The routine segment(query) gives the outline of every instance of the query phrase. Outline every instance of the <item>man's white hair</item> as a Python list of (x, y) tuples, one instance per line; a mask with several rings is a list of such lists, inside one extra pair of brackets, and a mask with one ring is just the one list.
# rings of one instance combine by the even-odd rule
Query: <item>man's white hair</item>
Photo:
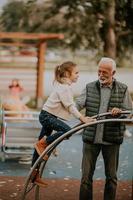
[(114, 71), (116, 71), (116, 63), (112, 58), (106, 57), (102, 57), (100, 61), (99, 62), (98, 67), (103, 63), (111, 63), (112, 65), (113, 72)]

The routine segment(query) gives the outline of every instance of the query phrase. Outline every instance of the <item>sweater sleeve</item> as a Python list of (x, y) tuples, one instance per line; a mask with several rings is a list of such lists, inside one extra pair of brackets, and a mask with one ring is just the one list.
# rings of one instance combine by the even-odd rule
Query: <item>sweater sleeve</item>
[(76, 105), (71, 105), (69, 108), (69, 112), (75, 117), (78, 119), (81, 117), (81, 113), (79, 112), (75, 106)]
[(78, 118), (80, 118), (81, 114), (76, 107), (74, 102), (73, 100), (73, 96), (71, 91), (69, 87), (64, 87), (62, 91), (58, 92), (58, 96), (62, 104), (65, 108), (66, 109), (75, 117)]

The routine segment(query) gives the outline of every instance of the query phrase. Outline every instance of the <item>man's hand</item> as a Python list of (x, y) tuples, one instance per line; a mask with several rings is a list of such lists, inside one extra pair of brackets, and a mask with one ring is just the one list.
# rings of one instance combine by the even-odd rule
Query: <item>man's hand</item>
[(121, 109), (114, 107), (111, 111), (112, 116), (115, 116), (121, 113), (123, 111)]

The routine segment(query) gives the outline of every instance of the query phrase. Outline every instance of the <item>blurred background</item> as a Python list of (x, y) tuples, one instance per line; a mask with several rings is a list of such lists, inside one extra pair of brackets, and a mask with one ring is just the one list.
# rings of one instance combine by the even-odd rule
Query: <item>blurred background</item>
[[(121, 81), (125, 82), (129, 87), (131, 94), (133, 93), (133, 80), (132, 82), (133, 68), (132, 64), (133, 62), (133, 5), (133, 0), (105, 0), (101, 1), (97, 0), (94, 1), (90, 0), (81, 1), (83, 0), (68, 1), (62, 0), (1, 0), (0, 3), (0, 80), (0, 90), (1, 96), (8, 94), (8, 86), (12, 79), (16, 78), (20, 80), (24, 90), (21, 96), (25, 97), (29, 107), (41, 107), (43, 103), (52, 90), (53, 71), (56, 65), (68, 60), (72, 60), (79, 66), (80, 72), (80, 77), (78, 82), (74, 88), (75, 95), (78, 95), (85, 86), (85, 84), (96, 79), (97, 77), (97, 64), (101, 56), (107, 56), (115, 59), (117, 63), (117, 72), (116, 77)], [(20, 33), (37, 34), (41, 33), (46, 34), (63, 34), (65, 38), (59, 39), (38, 40), (33, 40), (31, 36), (27, 39), (22, 38)], [(40, 42), (45, 42), (45, 48), (42, 54), (41, 63), (38, 65), (39, 45)], [(39, 74), (38, 69), (40, 64), (40, 66), (43, 73)], [(10, 37), (9, 33), (17, 33), (17, 35)], [(41, 99), (40, 103), (37, 103), (37, 99)]]
[[(15, 92), (20, 92), (20, 97), (27, 108), (36, 109), (40, 109), (42, 105), (52, 90), (52, 83), (54, 76), (54, 70), (55, 66), (69, 60), (74, 61), (79, 67), (80, 73), (80, 77), (77, 83), (73, 86), (75, 97), (79, 94), (86, 84), (97, 79), (97, 64), (102, 56), (107, 56), (116, 60), (117, 66), (116, 78), (124, 83), (128, 85), (130, 92), (133, 98), (133, 21), (133, 1), (131, 0), (53, 0), (0, 0), (0, 95), (1, 101), (8, 100), (7, 96), (11, 90), (14, 78), (19, 85), (19, 91)], [(74, 177), (79, 178), (81, 174), (80, 167), (81, 162), (82, 146), (81, 135), (77, 135), (69, 141), (63, 142), (59, 148), (59, 151), (62, 156), (56, 159), (52, 157), (51, 163), (46, 170), (46, 177)], [(130, 156), (132, 153), (132, 140), (133, 128), (131, 127), (127, 130), (130, 131), (129, 137), (122, 146), (121, 151), (119, 175), (119, 179), (132, 180), (132, 166), (133, 160)], [(24, 176), (28, 173), (31, 162), (31, 157), (27, 160), (23, 158), (18, 162), (7, 157), (8, 161), (0, 163), (0, 174), (9, 176), (13, 175)], [(97, 173), (95, 177), (98, 180), (104, 177), (103, 167), (102, 158), (100, 158), (97, 165)], [(24, 134), (23, 128), (21, 131)], [(19, 94), (17, 93), (17, 99)], [(21, 164), (27, 164), (25, 166)]]

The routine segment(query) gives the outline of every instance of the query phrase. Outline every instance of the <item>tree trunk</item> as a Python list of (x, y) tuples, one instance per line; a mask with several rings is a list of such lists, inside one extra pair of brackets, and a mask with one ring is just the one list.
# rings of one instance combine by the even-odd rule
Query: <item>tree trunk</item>
[(116, 43), (115, 26), (115, 0), (108, 0), (107, 4), (106, 15), (105, 14), (106, 19), (105, 19), (106, 21), (105, 26), (106, 26), (104, 46), (104, 55), (108, 57), (110, 57), (114, 59), (115, 59), (116, 55)]

